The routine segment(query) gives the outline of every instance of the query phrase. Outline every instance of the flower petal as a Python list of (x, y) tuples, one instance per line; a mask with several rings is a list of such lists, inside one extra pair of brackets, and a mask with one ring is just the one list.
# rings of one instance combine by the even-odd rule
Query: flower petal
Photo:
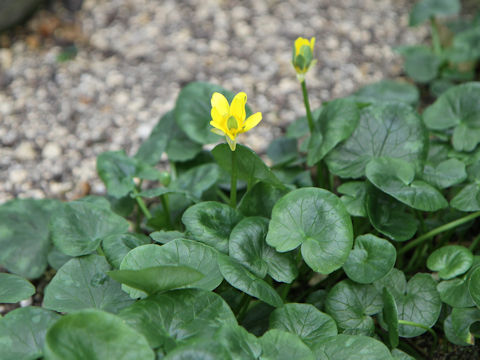
[(249, 117), (250, 118), (246, 119), (243, 129), (242, 128), (241, 132), (246, 132), (253, 128), (254, 127), (262, 120), (262, 116), (261, 112), (257, 112)]
[(315, 40), (316, 40), (315, 37), (312, 37), (310, 41), (310, 47), (313, 55), (314, 50)]
[(228, 116), (229, 112), (229, 105), (227, 100), (223, 94), (216, 92), (212, 95), (211, 102), (212, 108), (216, 108), (219, 114), (224, 117)]
[(222, 115), (218, 112), (217, 108), (212, 108), (211, 111), (212, 120), (210, 123), (211, 125), (220, 130), (224, 132), (227, 132), (226, 121), (225, 117), (221, 116)]
[(298, 55), (302, 46), (305, 45), (310, 46), (309, 43), (308, 39), (302, 38), (303, 37), (298, 37), (295, 42), (295, 49), (296, 55)]
[(241, 128), (242, 127), (245, 120), (246, 114), (245, 109), (245, 105), (247, 101), (247, 96), (245, 92), (241, 92), (236, 95), (232, 101), (230, 108), (231, 115), (235, 117), (238, 122), (238, 126)]
[(210, 130), (212, 132), (218, 135), (223, 136), (226, 134), (223, 131), (216, 128), (214, 128)]

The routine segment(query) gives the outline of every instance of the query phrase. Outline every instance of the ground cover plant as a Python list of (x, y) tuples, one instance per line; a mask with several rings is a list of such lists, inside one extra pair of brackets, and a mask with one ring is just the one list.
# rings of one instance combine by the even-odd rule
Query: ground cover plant
[[(0, 206), (0, 265), (9, 272), (0, 273), (0, 303), (16, 303), (33, 295), (39, 280), (47, 282), (41, 305), (14, 309), (0, 319), (0, 359), (330, 359), (428, 359), (435, 353), (472, 346), (480, 332), (480, 266), (478, 221), (480, 214), (480, 125), (480, 81), (453, 84), (428, 106), (414, 84), (387, 80), (365, 87), (348, 97), (332, 100), (318, 109), (310, 110), (306, 75), (314, 62), (315, 39), (298, 38), (293, 47), (292, 61), (304, 99), (306, 116), (295, 120), (281, 137), (271, 142), (264, 159), (242, 143), (241, 134), (261, 125), (262, 113), (249, 109), (245, 92), (234, 94), (220, 86), (202, 82), (190, 83), (180, 91), (174, 109), (164, 114), (138, 152), (130, 156), (122, 151), (105, 152), (97, 158), (97, 171), (107, 188), (106, 196), (91, 196), (65, 203), (50, 199), (16, 199)], [(412, 12), (433, 11), (438, 4), (454, 2), (423, 0)], [(435, 12), (411, 16), (418, 21), (436, 16)], [(167, 172), (156, 167), (166, 155), (168, 162)], [(204, 145), (216, 144), (223, 137), (225, 141), (206, 151)]]

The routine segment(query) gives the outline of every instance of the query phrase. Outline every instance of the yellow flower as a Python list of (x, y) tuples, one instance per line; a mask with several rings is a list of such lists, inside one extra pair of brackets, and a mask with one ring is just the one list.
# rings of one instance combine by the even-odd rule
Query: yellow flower
[(312, 37), (310, 40), (300, 37), (296, 39), (293, 50), (292, 63), (297, 73), (297, 75), (300, 81), (303, 81), (305, 74), (309, 69), (315, 62), (313, 59), (313, 54), (315, 41), (315, 37)]
[(237, 135), (248, 131), (257, 125), (262, 119), (262, 115), (259, 111), (246, 119), (245, 105), (247, 101), (247, 95), (243, 92), (238, 93), (233, 99), (230, 105), (224, 95), (216, 92), (212, 95), (211, 102), (212, 107), (211, 112), (212, 121), (209, 123), (214, 127), (211, 131), (219, 135), (225, 136), (231, 150), (235, 152), (236, 144), (236, 137)]

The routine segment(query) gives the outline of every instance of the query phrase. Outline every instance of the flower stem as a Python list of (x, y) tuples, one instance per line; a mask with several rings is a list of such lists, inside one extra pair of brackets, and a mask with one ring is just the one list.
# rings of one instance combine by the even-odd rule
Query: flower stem
[(424, 329), (431, 333), (434, 339), (434, 343), (436, 344), (438, 339), (436, 334), (434, 330), (429, 327), (422, 324), (417, 323), (405, 320), (398, 319), (398, 324), (412, 326)]
[(439, 34), (438, 25), (434, 16), (433, 15), (430, 19), (431, 31), (433, 50), (435, 55), (439, 56), (442, 52), (442, 48)]
[(306, 111), (306, 115), (308, 122), (310, 133), (311, 134), (313, 133), (314, 127), (313, 118), (311, 113), (309, 101), (308, 97), (308, 93), (305, 80), (304, 79), (301, 83), (302, 90), (305, 107)]
[(232, 208), (236, 208), (237, 194), (236, 188), (237, 182), (237, 172), (236, 155), (236, 151), (231, 151), (231, 160), (232, 170), (231, 177), (230, 198), (230, 205)]
[[(143, 200), (140, 196), (137, 196), (135, 198), (139, 207), (145, 216), (148, 220), (152, 218), (152, 216), (147, 207), (146, 206), (145, 202)], [(135, 188), (132, 192), (136, 195), (138, 194), (138, 190)]]
[(473, 252), (476, 248), (478, 245), (480, 241), (480, 234), (476, 236), (469, 247), (469, 250)]
[(173, 227), (172, 221), (171, 219), (171, 215), (169, 207), (168, 199), (167, 194), (165, 194), (161, 196), (161, 201), (163, 209), (164, 209), (165, 215), (167, 218), (168, 224), (172, 229)]
[(480, 211), (478, 211), (456, 220), (438, 227), (434, 229), (412, 241), (399, 250), (398, 254), (400, 255), (417, 246), (427, 240), (433, 237), (442, 232), (452, 229), (470, 221), (480, 216)]

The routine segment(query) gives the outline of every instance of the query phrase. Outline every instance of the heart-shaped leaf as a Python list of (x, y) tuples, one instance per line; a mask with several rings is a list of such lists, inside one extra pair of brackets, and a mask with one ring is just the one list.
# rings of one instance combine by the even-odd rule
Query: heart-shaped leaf
[(102, 239), (110, 235), (123, 234), (128, 230), (129, 224), (126, 220), (109, 210), (91, 203), (78, 201), (74, 201), (63, 205), (60, 211), (56, 212), (50, 223), (51, 235), (53, 241), (56, 247), (66, 255), (75, 256), (79, 256), (88, 254), (96, 250)]
[(427, 83), (433, 80), (437, 77), (442, 62), (442, 58), (436, 55), (429, 47), (423, 45), (408, 46), (395, 49), (405, 58), (404, 66), (406, 74), (416, 82), (419, 83)]
[(0, 303), (15, 303), (28, 298), (36, 292), (35, 287), (27, 280), (19, 276), (12, 274), (4, 273), (0, 273)]
[(420, 96), (417, 87), (407, 82), (403, 82), (391, 80), (383, 80), (378, 82), (367, 85), (356, 91), (353, 96), (356, 101), (365, 103), (378, 102), (401, 102), (413, 105), (417, 104)]
[(451, 207), (461, 211), (469, 212), (478, 211), (480, 210), (480, 185), (476, 183), (471, 183), (463, 187), (452, 199), (450, 203)]
[(457, 159), (448, 159), (443, 161), (436, 165), (436, 166), (430, 163), (427, 163), (424, 168), (423, 174), (420, 176), (426, 181), (441, 189), (446, 188), (458, 184), (462, 182), (467, 178), (467, 174), (465, 168), (465, 164)]
[(374, 323), (371, 316), (380, 312), (383, 306), (382, 299), (380, 294), (373, 285), (365, 285), (357, 284), (349, 280), (343, 280), (335, 285), (328, 293), (325, 305), (326, 312), (334, 318), (339, 328), (344, 329), (360, 330), (368, 332), (373, 332), (374, 327)]
[(338, 192), (343, 195), (340, 199), (344, 204), (348, 212), (351, 216), (366, 217), (365, 203), (366, 191), (366, 185), (364, 182), (356, 181), (344, 183), (337, 188)]
[(153, 295), (145, 299), (140, 300), (131, 306), (122, 310), (119, 315), (124, 321), (145, 336), (152, 347), (156, 347), (168, 345), (173, 345), (178, 342), (182, 342), (200, 335), (206, 337), (211, 337), (222, 325), (236, 325), (236, 319), (226, 302), (218, 295), (212, 292), (198, 289), (181, 289)]
[(270, 360), (286, 360), (297, 359), (314, 360), (315, 357), (311, 350), (301, 340), (297, 335), (277, 329), (273, 329), (268, 331), (260, 338), (260, 342), (262, 349), (261, 359)]
[[(139, 270), (156, 266), (185, 266), (200, 272), (203, 276), (197, 281), (185, 283), (189, 287), (193, 287), (211, 290), (215, 289), (221, 282), (222, 278), (216, 262), (217, 255), (217, 251), (211, 247), (195, 241), (183, 239), (177, 239), (160, 246), (155, 244), (145, 245), (135, 248), (126, 255), (120, 266), (120, 270)], [(137, 297), (145, 295), (134, 290), (124, 287), (124, 290), (128, 292), (133, 297)]]
[(219, 254), (218, 259), (218, 263), (220, 271), (227, 282), (234, 287), (251, 296), (255, 297), (272, 306), (276, 307), (280, 307), (283, 305), (283, 301), (276, 291), (266, 282), (249, 271), (241, 264), (229, 256)]
[(284, 252), (292, 250), (301, 245), (302, 255), (305, 261), (314, 271), (325, 274), (331, 273), (342, 266), (349, 254), (352, 244), (353, 233), (351, 220), (340, 199), (333, 194), (325, 190), (316, 188), (301, 188), (293, 191), (281, 198), (273, 208), (272, 215), (266, 240), (269, 245), (275, 247), (277, 251)]
[(125, 324), (122, 319), (114, 315), (98, 310), (89, 309), (66, 315), (49, 328), (46, 336), (45, 347), (45, 358), (51, 360), (62, 360), (66, 359), (77, 360), (87, 359), (92, 360), (118, 359), (127, 360), (153, 360), (155, 357), (144, 336)]
[(325, 159), (329, 169), (332, 173), (345, 178), (358, 178), (364, 175), (365, 167), (372, 158), (381, 157), (389, 157), (402, 159), (413, 164), (416, 171), (421, 170), (426, 153), (426, 135), (424, 127), (418, 115), (410, 106), (400, 103), (375, 103), (361, 110), (359, 123), (353, 134), (346, 140), (329, 153)]
[(415, 171), (412, 165), (404, 160), (391, 158), (377, 158), (371, 160), (366, 167), (366, 175), (369, 181), (381, 190), (403, 203), (415, 209), (426, 211), (435, 211), (447, 207), (448, 203), (441, 193), (436, 189), (427, 183), (420, 180), (414, 180)]
[(60, 312), (71, 312), (84, 309), (92, 308), (96, 308), (115, 313), (121, 309), (131, 304), (132, 301), (126, 293), (121, 290), (121, 285), (107, 276), (110, 267), (104, 257), (92, 254), (88, 256), (72, 259), (62, 266), (47, 286), (45, 292), (43, 303), (43, 307)]
[(468, 276), (466, 276), (462, 278), (457, 278), (445, 281), (440, 282), (437, 286), (437, 290), (439, 293), (441, 300), (445, 303), (451, 306), (457, 308), (473, 307), (475, 304), (470, 294), (468, 286)]
[(227, 347), (217, 341), (211, 339), (200, 338), (196, 339), (193, 339), (175, 348), (164, 357), (161, 359), (168, 360), (181, 360), (195, 358), (201, 358), (201, 360), (214, 360), (218, 359), (233, 360), (233, 357), (229, 353)]
[(196, 198), (200, 198), (204, 192), (214, 185), (218, 180), (220, 176), (220, 170), (217, 164), (211, 163), (196, 166), (181, 174), (176, 180), (172, 182), (169, 188), (173, 190), (179, 190), (189, 192)]
[(232, 230), (243, 217), (238, 211), (225, 204), (211, 201), (207, 201), (192, 206), (187, 209), (182, 216), (182, 221), (190, 237), (196, 240), (211, 246), (224, 253), (228, 253), (228, 240)]
[(0, 252), (0, 265), (7, 269), (8, 271), (30, 279), (38, 278), (43, 274), (47, 266), (47, 257), (51, 244), (49, 239), (50, 235), (48, 224), (51, 216), (60, 203), (54, 200), (17, 199), (5, 203), (0, 206)]
[(108, 236), (102, 240), (102, 248), (106, 258), (111, 265), (115, 268), (119, 268), (122, 260), (129, 251), (139, 246), (149, 244), (150, 240), (147, 236), (137, 233), (127, 233), (123, 234), (117, 234)]
[(250, 189), (247, 192), (242, 198), (238, 205), (238, 209), (244, 216), (260, 216), (270, 218), (273, 207), (278, 200), (290, 190), (282, 188), (263, 182), (259, 182)]
[(359, 236), (355, 239), (355, 245), (343, 267), (344, 271), (350, 279), (358, 283), (367, 284), (377, 280), (386, 275), (394, 266), (396, 259), (396, 252), (395, 248), (390, 242), (370, 234)]
[(444, 246), (434, 251), (427, 259), (427, 267), (432, 271), (437, 271), (440, 278), (446, 280), (451, 279), (468, 271), (473, 263), (473, 255), (470, 250), (462, 246), (454, 245), (447, 245), (449, 246)]
[(470, 329), (473, 324), (480, 321), (480, 310), (476, 308), (454, 308), (449, 316), (444, 320), (444, 331), (447, 338), (452, 343), (463, 346), (474, 345), (475, 339)]
[(338, 360), (353, 359), (384, 360), (391, 360), (393, 359), (388, 348), (381, 342), (371, 337), (355, 335), (342, 335), (344, 334), (326, 339), (316, 350), (317, 360)]
[(218, 341), (227, 348), (232, 359), (237, 360), (255, 360), (259, 358), (262, 351), (259, 339), (257, 339), (254, 335), (250, 333), (241, 326), (230, 324), (225, 324), (215, 333), (214, 339), (218, 339)]
[(0, 319), (0, 349), (0, 358), (7, 360), (28, 360), (41, 358), (43, 354), (43, 346), (47, 329), (59, 319), (60, 315), (52, 311), (36, 307), (26, 307), (22, 308), (18, 308), (10, 312)]
[(230, 256), (238, 261), (254, 274), (260, 278), (264, 278), (267, 273), (277, 281), (282, 282), (290, 283), (297, 277), (298, 273), (295, 261), (292, 254), (280, 253), (268, 245), (265, 240), (268, 230), (268, 219), (260, 217), (248, 217), (239, 222), (232, 231), (229, 240), (229, 252)]
[(323, 313), (313, 306), (309, 304), (289, 303), (273, 311), (270, 316), (270, 328), (283, 330), (298, 335), (310, 348), (314, 348), (317, 343), (329, 337), (337, 335), (337, 327), (335, 321), (328, 315)]

